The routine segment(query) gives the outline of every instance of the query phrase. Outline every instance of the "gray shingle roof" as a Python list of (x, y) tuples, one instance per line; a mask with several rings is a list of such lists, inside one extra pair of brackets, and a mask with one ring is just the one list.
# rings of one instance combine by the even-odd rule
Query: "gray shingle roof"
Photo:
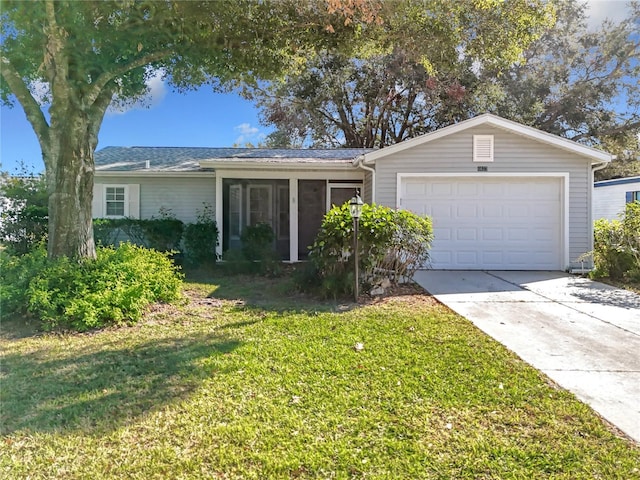
[(151, 171), (197, 171), (201, 170), (199, 162), (205, 160), (219, 161), (233, 163), (256, 162), (260, 163), (291, 164), (325, 163), (329, 162), (344, 163), (350, 162), (359, 155), (372, 151), (371, 149), (279, 149), (257, 148), (228, 148), (184, 147), (107, 147), (95, 153), (96, 171), (138, 171), (147, 170), (145, 162), (149, 161)]

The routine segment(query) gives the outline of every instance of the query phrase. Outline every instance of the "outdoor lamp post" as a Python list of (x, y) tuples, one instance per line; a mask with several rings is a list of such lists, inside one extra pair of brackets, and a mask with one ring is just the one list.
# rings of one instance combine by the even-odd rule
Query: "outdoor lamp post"
[(349, 202), (350, 213), (353, 219), (354, 241), (355, 267), (354, 296), (356, 302), (358, 301), (359, 293), (359, 259), (358, 236), (359, 218), (362, 212), (363, 202), (361, 198), (359, 189), (355, 189), (355, 195)]

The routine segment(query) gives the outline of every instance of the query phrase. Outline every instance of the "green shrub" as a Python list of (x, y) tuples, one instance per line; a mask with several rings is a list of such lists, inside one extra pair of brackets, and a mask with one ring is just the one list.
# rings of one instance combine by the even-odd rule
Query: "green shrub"
[(613, 220), (599, 219), (594, 222), (594, 270), (591, 275), (593, 278), (608, 277), (615, 279), (622, 279), (626, 277), (636, 280), (640, 279), (640, 202), (633, 202), (626, 205), (625, 212), (621, 220)]
[(273, 250), (273, 244), (275, 237), (272, 227), (266, 223), (259, 223), (255, 225), (245, 227), (241, 235), (242, 247), (242, 251), (245, 257), (251, 261), (258, 261), (265, 257), (265, 254)]
[(0, 310), (3, 316), (12, 313), (27, 313), (27, 309), (28, 299), (26, 293), (32, 279), (39, 273), (44, 271), (48, 262), (46, 246), (43, 240), (39, 247), (35, 248), (23, 255), (19, 255), (4, 251), (0, 251)]
[(121, 233), (124, 233), (123, 228), (125, 223), (132, 221), (126, 218), (122, 219), (98, 218), (93, 220), (93, 225), (94, 241), (97, 246), (116, 246)]
[(251, 269), (252, 273), (259, 273), (264, 275), (275, 276), (279, 275), (281, 271), (281, 259), (274, 248), (275, 235), (273, 229), (270, 224), (264, 223), (259, 223), (255, 225), (245, 227), (241, 235), (242, 247), (242, 252), (244, 256), (252, 265)]
[(93, 220), (94, 238), (97, 245), (109, 246), (117, 244), (119, 239), (123, 238), (133, 243), (164, 252), (179, 251), (184, 229), (184, 223), (174, 217), (168, 209), (160, 209), (160, 218), (156, 217), (149, 219), (117, 218), (118, 219), (102, 218)]
[(621, 278), (626, 270), (630, 267), (630, 258), (623, 249), (623, 228), (621, 220), (614, 220), (598, 219), (594, 224), (594, 270), (591, 275), (596, 278), (602, 277)]
[(627, 276), (636, 281), (640, 281), (640, 202), (635, 201), (630, 203), (626, 204), (625, 212), (623, 220), (623, 247), (626, 252), (632, 259), (631, 265), (627, 272)]
[(213, 264), (216, 260), (216, 247), (218, 244), (218, 229), (216, 224), (214, 211), (210, 205), (205, 204), (202, 211), (198, 211), (197, 222), (186, 225), (183, 236), (186, 258), (188, 262), (195, 265), (206, 264)]
[(0, 198), (2, 202), (0, 206), (0, 240), (10, 252), (21, 255), (31, 251), (39, 243), (47, 238), (48, 228), (48, 195), (46, 189), (46, 181), (44, 175), (29, 175), (24, 167), (19, 176), (11, 176), (3, 171), (0, 181)]
[(155, 302), (171, 302), (180, 298), (182, 276), (166, 254), (127, 243), (116, 248), (98, 247), (96, 260), (76, 262), (64, 257), (47, 261), (45, 249), (38, 249), (20, 258), (3, 256), (0, 277), (3, 286), (0, 297), (6, 313), (28, 313), (41, 320), (44, 329), (64, 328), (82, 331), (112, 325), (139, 321), (149, 305)]
[[(403, 210), (395, 210), (383, 206), (364, 204), (359, 223), (359, 256), (360, 282), (367, 288), (378, 283), (383, 278), (388, 278), (392, 283), (412, 278), (416, 270), (423, 267), (429, 259), (428, 253), (433, 237), (431, 219)], [(345, 204), (334, 208), (325, 215), (320, 231), (310, 251), (310, 259), (317, 276), (321, 292), (326, 295), (335, 296), (352, 293), (354, 284), (353, 221), (349, 211), (349, 206)]]
[(149, 248), (165, 252), (175, 251), (179, 250), (184, 228), (184, 223), (176, 218), (169, 209), (160, 208), (160, 217), (153, 217), (147, 220), (138, 220), (138, 223), (144, 235), (145, 243)]

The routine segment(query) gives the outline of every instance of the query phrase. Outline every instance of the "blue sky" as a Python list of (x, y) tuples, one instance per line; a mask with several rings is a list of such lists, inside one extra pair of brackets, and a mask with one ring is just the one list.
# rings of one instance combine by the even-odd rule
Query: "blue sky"
[[(173, 92), (158, 76), (149, 83), (150, 91), (147, 108), (137, 105), (122, 112), (110, 111), (105, 117), (100, 131), (98, 149), (108, 146), (196, 146), (219, 147), (250, 143), (257, 144), (272, 130), (259, 124), (258, 113), (253, 104), (234, 94), (214, 93), (210, 87), (203, 87), (195, 91), (182, 94)], [(45, 169), (37, 139), (20, 105), (16, 104), (14, 108), (0, 107), (0, 170), (13, 172), (22, 160), (36, 173)], [(617, 20), (625, 16), (625, 0), (590, 0), (590, 22), (592, 26), (599, 25), (605, 17)]]
[[(272, 130), (259, 125), (257, 111), (251, 103), (234, 94), (214, 93), (210, 87), (203, 87), (196, 91), (180, 94), (172, 92), (171, 87), (158, 80), (150, 83), (149, 109), (139, 105), (122, 112), (108, 111), (100, 130), (98, 149), (108, 146), (230, 146), (234, 144), (257, 143)], [(37, 139), (21, 107), (18, 103), (14, 108), (1, 107), (0, 126), (0, 148), (1, 170), (13, 173), (22, 160), (36, 172), (44, 170), (41, 153)]]

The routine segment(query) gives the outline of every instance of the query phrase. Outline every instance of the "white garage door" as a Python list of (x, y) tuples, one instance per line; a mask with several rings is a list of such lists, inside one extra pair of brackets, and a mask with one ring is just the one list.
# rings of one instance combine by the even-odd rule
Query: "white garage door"
[(400, 204), (402, 208), (432, 217), (435, 237), (431, 251), (431, 266), (436, 269), (527, 270), (560, 270), (562, 266), (562, 196), (561, 179), (556, 177), (418, 177), (402, 177)]

